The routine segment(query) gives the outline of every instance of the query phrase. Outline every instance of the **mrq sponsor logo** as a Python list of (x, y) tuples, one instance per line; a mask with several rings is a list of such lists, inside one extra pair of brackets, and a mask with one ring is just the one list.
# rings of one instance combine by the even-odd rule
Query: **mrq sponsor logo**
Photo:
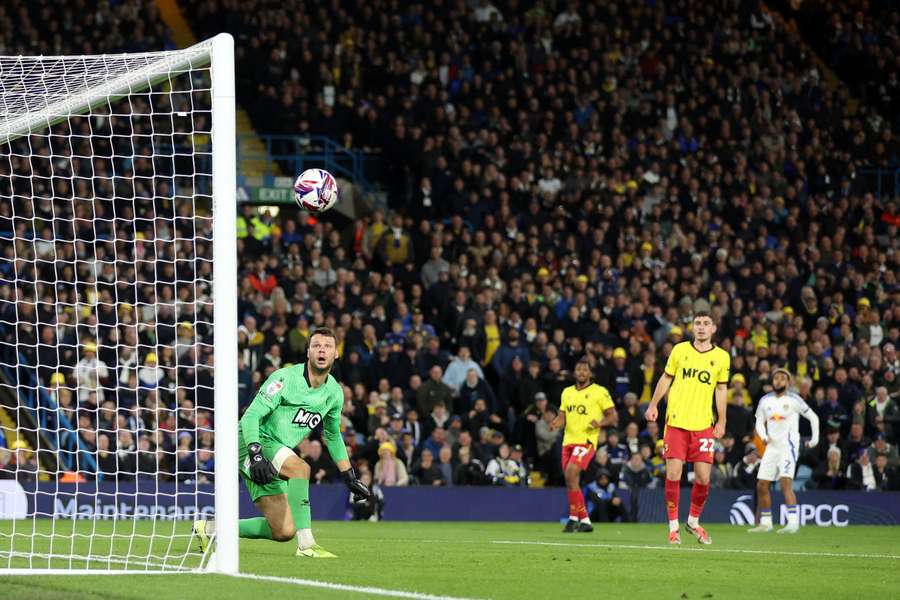
[(163, 518), (179, 520), (192, 520), (197, 518), (212, 517), (215, 513), (215, 507), (211, 504), (198, 506), (192, 505), (137, 504), (122, 502), (117, 503), (113, 502), (78, 503), (74, 498), (66, 500), (56, 498), (54, 502), (53, 516), (57, 518), (104, 519), (131, 518)]
[[(804, 504), (799, 504), (800, 524), (805, 525), (829, 526), (844, 527), (849, 525), (849, 506), (845, 504)], [(753, 525), (755, 521), (752, 495), (743, 495), (738, 497), (731, 507), (730, 512), (730, 523), (736, 525)], [(782, 526), (787, 523), (787, 514), (786, 505), (781, 503), (778, 520)]]

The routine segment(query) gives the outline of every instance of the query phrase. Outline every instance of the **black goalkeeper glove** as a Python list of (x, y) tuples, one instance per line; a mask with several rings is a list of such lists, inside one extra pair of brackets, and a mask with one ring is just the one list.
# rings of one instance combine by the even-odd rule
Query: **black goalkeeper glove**
[(357, 503), (367, 501), (371, 496), (371, 492), (369, 488), (358, 479), (352, 466), (351, 468), (341, 473), (344, 482), (353, 494), (353, 501)]
[(259, 443), (252, 443), (248, 445), (248, 450), (250, 463), (249, 470), (251, 480), (258, 485), (266, 485), (272, 482), (277, 476), (277, 472), (273, 464), (262, 454), (262, 450)]

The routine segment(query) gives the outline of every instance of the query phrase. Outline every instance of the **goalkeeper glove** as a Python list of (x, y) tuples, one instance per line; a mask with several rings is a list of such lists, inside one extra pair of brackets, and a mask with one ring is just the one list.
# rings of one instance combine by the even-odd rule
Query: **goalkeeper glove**
[(353, 502), (362, 502), (368, 500), (371, 496), (371, 492), (369, 488), (358, 479), (353, 468), (351, 468), (341, 473), (344, 482), (353, 494)]
[(274, 466), (262, 453), (261, 447), (259, 443), (252, 443), (248, 445), (249, 460), (250, 462), (249, 470), (251, 480), (258, 485), (266, 485), (272, 482), (277, 476), (277, 472)]

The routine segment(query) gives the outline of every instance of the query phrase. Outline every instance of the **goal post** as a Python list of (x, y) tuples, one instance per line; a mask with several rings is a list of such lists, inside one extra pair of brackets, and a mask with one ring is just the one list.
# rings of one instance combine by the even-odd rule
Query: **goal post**
[[(238, 571), (236, 172), (234, 44), (231, 35), (222, 34), (184, 50), (88, 56), (0, 56), (0, 574)], [(215, 518), (217, 528), (214, 552), (201, 555), (191, 532), (193, 518)]]
[(229, 34), (221, 34), (214, 39), (212, 53), (214, 57), (212, 73), (213, 116), (212, 127), (213, 151), (212, 162), (214, 219), (213, 224), (213, 252), (217, 271), (229, 276), (214, 278), (214, 292), (215, 298), (214, 317), (216, 324), (228, 322), (229, 326), (218, 330), (214, 354), (216, 372), (215, 403), (218, 423), (225, 422), (226, 427), (215, 427), (216, 459), (215, 491), (217, 522), (217, 559), (209, 566), (219, 572), (233, 574), (239, 571), (238, 546), (238, 459), (237, 436), (238, 406), (237, 313), (236, 198), (236, 148), (235, 85), (233, 39)]

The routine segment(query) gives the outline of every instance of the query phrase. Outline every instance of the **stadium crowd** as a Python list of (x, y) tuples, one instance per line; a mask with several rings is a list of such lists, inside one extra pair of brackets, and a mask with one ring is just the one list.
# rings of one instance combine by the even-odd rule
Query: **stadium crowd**
[[(900, 68), (900, 17), (896, 2), (889, 0), (866, 2), (859, 0), (847, 2), (810, 2), (794, 3), (783, 0), (777, 0), (772, 4), (798, 24), (799, 30), (819, 51), (825, 61), (848, 85), (851, 93), (878, 110), (879, 118), (888, 119), (895, 134), (900, 124), (900, 83), (898, 79)], [(884, 155), (881, 159), (884, 167), (897, 167), (897, 156)]]
[[(90, 116), (76, 116), (3, 146), (0, 186), (0, 278), (0, 369), (4, 391), (19, 395), (18, 405), (7, 406), (21, 434), (7, 441), (14, 454), (0, 451), (0, 476), (34, 480), (41, 469), (54, 473), (83, 469), (85, 475), (132, 480), (140, 473), (159, 474), (165, 479), (208, 481), (212, 476), (212, 272), (208, 161), (194, 161), (190, 153), (209, 151), (208, 93), (203, 94), (203, 77), (170, 77), (165, 92), (133, 94), (123, 102), (95, 106)], [(155, 50), (172, 47), (153, 4), (134, 1), (95, 4), (74, 1), (59, 11), (49, 2), (10, 1), (0, 7), (2, 54), (71, 54)], [(16, 75), (12, 65), (4, 77)]]
[[(309, 333), (322, 324), (338, 331), (341, 359), (334, 374), (345, 385), (344, 435), (358, 468), (379, 485), (526, 485), (539, 479), (559, 484), (559, 434), (548, 427), (575, 363), (585, 356), (618, 405), (619, 425), (604, 433), (587, 482), (596, 507), (609, 517), (622, 516), (617, 489), (657, 486), (664, 476), (659, 427), (642, 416), (672, 345), (690, 339), (691, 313), (708, 306), (719, 325), (715, 341), (732, 355), (727, 434), (716, 448), (713, 486), (750, 489), (760, 460), (752, 435), (753, 409), (778, 365), (794, 373), (796, 389), (823, 419), (823, 442), (802, 458), (808, 487), (897, 490), (900, 383), (900, 242), (897, 198), (873, 196), (857, 175), (864, 165), (897, 165), (898, 147), (892, 127), (865, 105), (855, 112), (823, 80), (807, 46), (754, 3), (735, 0), (654, 2), (334, 2), (306, 12), (304, 2), (194, 2), (187, 7), (199, 37), (226, 29), (237, 37), (239, 91), (261, 132), (318, 132), (382, 154), (390, 212), (379, 210), (347, 225), (242, 207), (239, 222), (240, 291), (239, 403), (245, 407), (270, 371), (303, 360)], [(42, 386), (66, 388), (85, 443), (107, 454), (139, 445), (148, 469), (175, 469), (178, 449), (203, 445), (212, 381), (200, 382), (212, 343), (199, 298), (175, 296), (178, 264), (145, 262), (146, 276), (170, 278), (145, 297), (156, 302), (154, 333), (130, 342), (126, 318), (101, 300), (78, 323), (106, 327), (93, 346), (48, 339), (53, 369), (40, 373)], [(336, 469), (316, 438), (301, 446), (317, 483), (335, 480)], [(165, 248), (177, 223), (161, 217), (146, 227), (150, 247)], [(35, 316), (33, 330), (18, 345), (35, 348), (54, 322)], [(98, 374), (97, 396), (81, 384), (77, 364)], [(94, 439), (93, 414), (120, 433)], [(123, 398), (119, 415), (103, 411), (107, 392)], [(21, 277), (7, 254), (4, 278)], [(197, 268), (210, 268), (197, 241)], [(206, 224), (174, 212), (201, 232)]]

